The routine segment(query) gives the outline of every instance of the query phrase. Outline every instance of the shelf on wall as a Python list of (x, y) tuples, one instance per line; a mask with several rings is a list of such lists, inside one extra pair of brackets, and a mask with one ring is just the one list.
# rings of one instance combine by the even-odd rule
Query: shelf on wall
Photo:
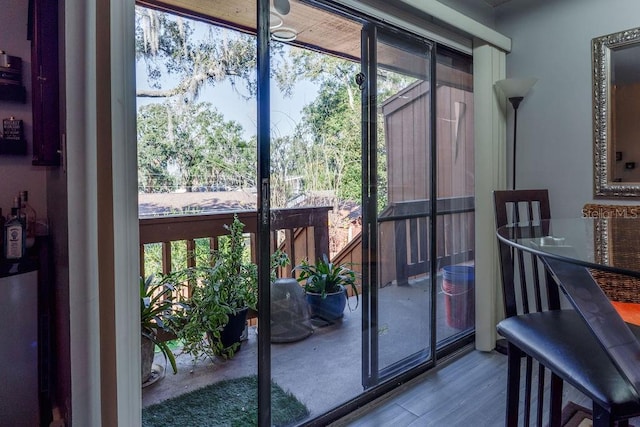
[(4, 139), (0, 138), (0, 155), (27, 155), (27, 144), (26, 140), (14, 140)]
[(20, 85), (6, 84), (0, 84), (0, 101), (8, 101), (24, 103), (26, 102), (26, 91), (25, 87)]

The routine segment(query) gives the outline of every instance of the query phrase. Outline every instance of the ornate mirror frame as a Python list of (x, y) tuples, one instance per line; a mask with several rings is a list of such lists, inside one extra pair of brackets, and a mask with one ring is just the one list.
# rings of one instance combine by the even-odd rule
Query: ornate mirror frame
[(640, 27), (619, 32), (592, 39), (593, 91), (593, 126), (594, 148), (594, 198), (640, 197), (640, 182), (615, 182), (612, 178), (612, 163), (611, 159), (615, 159), (616, 152), (612, 138), (613, 109), (611, 103), (611, 91), (612, 74), (611, 51), (620, 48), (636, 45), (640, 46)]

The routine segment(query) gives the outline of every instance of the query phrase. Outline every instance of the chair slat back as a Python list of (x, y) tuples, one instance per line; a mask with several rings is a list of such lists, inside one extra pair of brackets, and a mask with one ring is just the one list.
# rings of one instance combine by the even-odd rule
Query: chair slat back
[[(506, 317), (532, 312), (560, 308), (559, 295), (557, 286), (545, 268), (535, 255), (518, 250), (498, 240), (500, 257), (500, 266), (502, 275), (504, 304)], [(494, 192), (494, 199), (496, 222), (496, 227), (525, 222), (546, 220), (551, 218), (548, 192), (545, 188), (534, 190), (503, 190)]]

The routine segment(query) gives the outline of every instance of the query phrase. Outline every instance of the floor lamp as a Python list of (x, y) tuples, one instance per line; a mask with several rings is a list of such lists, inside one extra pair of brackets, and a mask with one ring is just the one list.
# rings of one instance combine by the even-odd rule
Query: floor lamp
[(538, 80), (535, 78), (511, 78), (498, 81), (495, 84), (502, 92), (510, 102), (514, 110), (513, 140), (512, 183), (512, 189), (516, 189), (516, 146), (517, 124), (517, 118), (518, 108), (521, 102), (529, 91)]
[[(537, 78), (510, 78), (498, 81), (495, 84), (504, 95), (510, 102), (513, 107), (514, 111), (513, 140), (512, 163), (512, 189), (516, 190), (516, 147), (517, 125), (517, 116), (518, 108), (521, 102), (536, 82)], [(505, 339), (499, 339), (496, 343), (496, 351), (503, 354), (507, 354), (507, 344)], [(516, 205), (513, 209), (517, 209)]]

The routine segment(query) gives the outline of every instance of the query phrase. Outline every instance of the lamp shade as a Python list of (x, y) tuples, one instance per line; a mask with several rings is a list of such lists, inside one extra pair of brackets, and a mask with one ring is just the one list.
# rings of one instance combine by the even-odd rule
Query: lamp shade
[(511, 78), (498, 81), (495, 84), (503, 93), (507, 98), (520, 97), (525, 97), (529, 91), (538, 80), (535, 78)]

